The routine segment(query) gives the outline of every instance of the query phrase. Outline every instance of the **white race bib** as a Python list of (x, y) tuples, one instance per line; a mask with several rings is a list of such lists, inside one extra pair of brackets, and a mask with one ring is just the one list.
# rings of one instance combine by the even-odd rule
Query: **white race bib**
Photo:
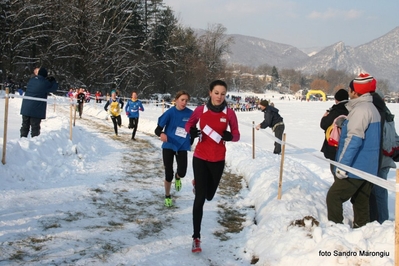
[(187, 133), (184, 128), (180, 127), (177, 127), (176, 130), (175, 135), (180, 136), (178, 137), (186, 138), (187, 134)]
[(210, 127), (207, 124), (203, 129), (202, 131), (217, 143), (219, 143), (221, 141), (222, 137), (223, 136), (221, 136), (215, 131)]

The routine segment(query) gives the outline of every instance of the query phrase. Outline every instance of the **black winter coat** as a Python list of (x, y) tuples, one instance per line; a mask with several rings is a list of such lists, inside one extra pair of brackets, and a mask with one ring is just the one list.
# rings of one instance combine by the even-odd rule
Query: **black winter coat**
[(262, 112), (264, 112), (264, 120), (260, 125), (261, 128), (263, 129), (268, 127), (272, 128), (278, 123), (283, 121), (283, 119), (279, 114), (279, 110), (276, 108), (272, 106), (268, 105)]
[[(46, 99), (49, 92), (53, 92), (57, 91), (58, 87), (58, 83), (53, 79), (51, 82), (42, 76), (38, 75), (30, 79), (27, 85), (27, 88), (24, 96), (27, 96), (39, 98)], [(39, 101), (26, 99), (23, 99), (20, 114), (26, 116), (44, 119), (46, 118), (46, 112), (47, 102), (43, 101)]]
[[(329, 113), (327, 116), (322, 117), (321, 121), (320, 122), (320, 127), (324, 130), (324, 134), (325, 133), (328, 127), (331, 126), (335, 119), (336, 118), (341, 115), (348, 115), (348, 111), (345, 106), (345, 104), (349, 101), (342, 101), (339, 103), (334, 105), (330, 108)], [(329, 145), (325, 137), (324, 140), (321, 150), (326, 158), (336, 161), (335, 160), (337, 150), (337, 148)]]

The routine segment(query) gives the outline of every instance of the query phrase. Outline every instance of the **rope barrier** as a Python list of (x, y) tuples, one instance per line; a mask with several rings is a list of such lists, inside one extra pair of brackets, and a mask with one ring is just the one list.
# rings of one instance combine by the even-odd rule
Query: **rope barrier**
[(60, 97), (53, 94), (51, 94), (49, 95), (53, 98), (45, 98), (35, 97), (22, 95), (12, 94), (14, 95), (9, 95), (9, 97), (13, 97), (18, 98), (32, 100), (45, 102), (52, 103), (55, 101), (62, 103), (66, 103), (68, 105), (72, 104), (74, 105), (78, 103), (76, 103), (71, 101), (70, 98)]
[(346, 171), (356, 175), (374, 184), (384, 188), (392, 192), (399, 192), (399, 185), (396, 184), (396, 182), (389, 181), (379, 177), (352, 167), (342, 164), (338, 162), (327, 159), (319, 155), (305, 151), (306, 150), (304, 149), (287, 142), (282, 141), (271, 134), (265, 131), (261, 131), (264, 133), (269, 137), (273, 139), (274, 141), (283, 145), (284, 144), (293, 148), (299, 151), (304, 151), (303, 153), (307, 153), (319, 159), (334, 165)]
[[(334, 165), (344, 170), (352, 173), (368, 181), (386, 189), (393, 192), (399, 192), (399, 184), (397, 187), (396, 183), (388, 181), (355, 168), (350, 167), (337, 162), (322, 157), (305, 151), (304, 149), (287, 142), (285, 142), (277, 138), (273, 135), (265, 131), (261, 131), (276, 142), (282, 145), (286, 145), (295, 149), (299, 151), (304, 151), (303, 153), (308, 153), (317, 158), (324, 161)], [(69, 105), (77, 105), (77, 103), (73, 101), (69, 98), (52, 95), (55, 98), (45, 99), (36, 97), (16, 95), (14, 93), (14, 97), (19, 98), (39, 101), (48, 102), (60, 101), (60, 103), (66, 103)], [(252, 125), (248, 124), (252, 128), (256, 126), (253, 123)], [(168, 103), (161, 103), (166, 105)], [(158, 102), (154, 104), (159, 104)], [(7, 95), (10, 97), (10, 94)]]

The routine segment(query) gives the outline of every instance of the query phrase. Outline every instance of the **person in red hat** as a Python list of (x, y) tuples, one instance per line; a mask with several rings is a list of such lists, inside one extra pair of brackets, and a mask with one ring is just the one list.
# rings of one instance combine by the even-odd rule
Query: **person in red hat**
[[(381, 124), (381, 118), (377, 109), (374, 105), (371, 93), (376, 91), (376, 80), (370, 75), (366, 73), (362, 73), (349, 83), (349, 95), (350, 99), (346, 106), (349, 112), (346, 120), (344, 120), (341, 126), (342, 129), (336, 157), (337, 162), (363, 171), (377, 176), (380, 148)], [(348, 171), (335, 167), (335, 176), (337, 177), (327, 193), (326, 201), (327, 205), (328, 220), (337, 223), (343, 223), (343, 203), (350, 199), (353, 206), (354, 216), (353, 227), (356, 228), (363, 226), (370, 221), (369, 212), (369, 198), (372, 187), (371, 183)]]

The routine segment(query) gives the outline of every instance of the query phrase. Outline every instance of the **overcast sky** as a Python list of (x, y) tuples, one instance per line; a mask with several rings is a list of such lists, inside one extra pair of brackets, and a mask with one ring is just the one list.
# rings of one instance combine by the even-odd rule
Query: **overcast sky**
[(209, 24), (219, 23), (226, 27), (228, 34), (241, 34), (260, 38), (301, 48), (328, 46), (342, 40), (346, 45), (353, 46), (364, 44), (387, 33), (399, 25), (399, 0), (324, 0), (295, 0), (201, 0), (164, 0), (164, 3), (172, 8), (182, 24), (194, 28), (207, 29)]

